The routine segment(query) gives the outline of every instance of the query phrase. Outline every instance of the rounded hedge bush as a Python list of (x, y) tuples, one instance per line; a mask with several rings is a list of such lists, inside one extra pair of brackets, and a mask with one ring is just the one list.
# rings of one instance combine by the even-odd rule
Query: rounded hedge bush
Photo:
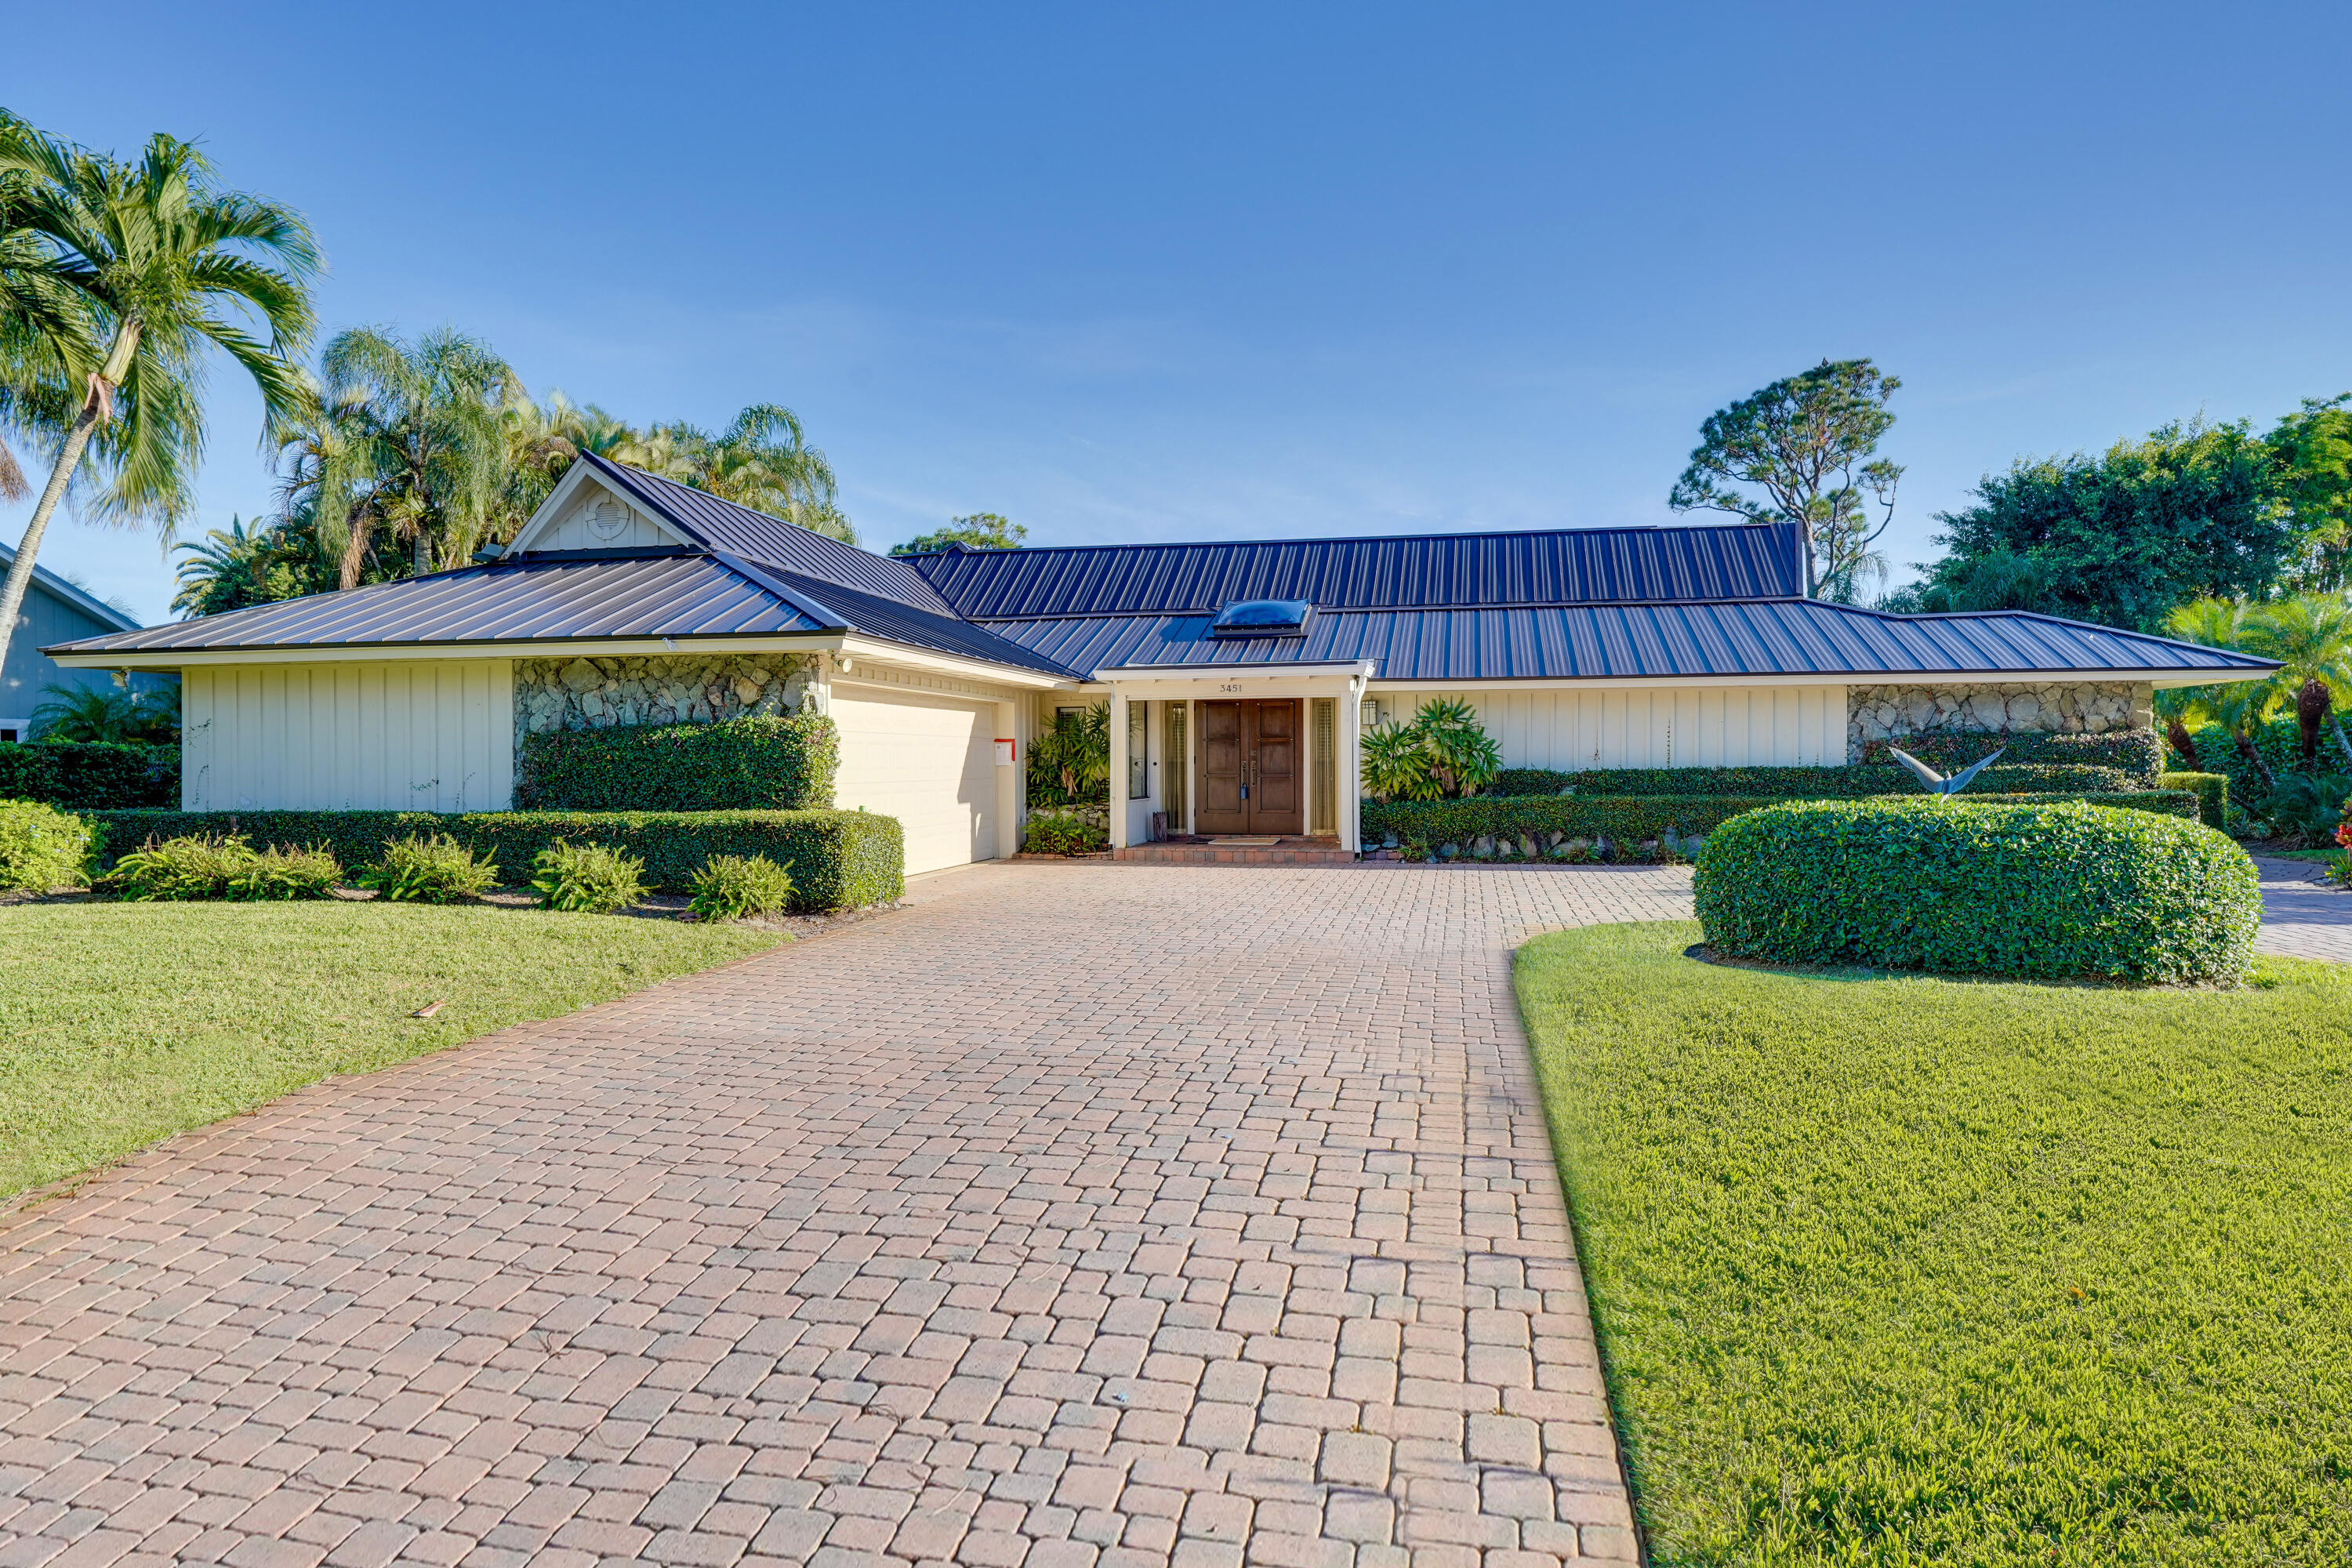
[(1696, 910), (1710, 947), (1727, 955), (1781, 963), (1841, 963), (2038, 978), (2092, 977), (2160, 983), (2236, 980), (2246, 972), (2262, 914), (2257, 873), (2248, 855), (2220, 832), (2184, 819), (2078, 803), (2005, 805), (1924, 799), (1790, 802), (1734, 816), (1707, 835), (1694, 878)]

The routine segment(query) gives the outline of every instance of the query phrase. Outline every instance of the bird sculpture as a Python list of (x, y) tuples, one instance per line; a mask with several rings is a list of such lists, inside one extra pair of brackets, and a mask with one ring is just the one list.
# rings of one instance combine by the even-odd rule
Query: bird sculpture
[(1949, 778), (1900, 749), (1889, 746), (1890, 753), (1916, 776), (1928, 793), (1942, 795), (1957, 795), (1984, 769), (2002, 754), (2006, 748), (2000, 748)]

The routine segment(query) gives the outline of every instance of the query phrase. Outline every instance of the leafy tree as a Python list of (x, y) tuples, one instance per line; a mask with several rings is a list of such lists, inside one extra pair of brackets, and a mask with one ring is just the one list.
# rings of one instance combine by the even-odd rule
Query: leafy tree
[(170, 607), (184, 616), (204, 616), (329, 591), (336, 586), (336, 563), (320, 552), (315, 531), (279, 521), (248, 526), (234, 516), (227, 529), (210, 529), (201, 541), (184, 542), (173, 548), (184, 557), (176, 569), (177, 587)]
[(2213, 426), (2192, 423), (2166, 425), (2141, 441), (2120, 441), (2103, 454), (2016, 461), (2006, 474), (1986, 476), (1975, 489), (1976, 505), (1937, 515), (1948, 557), (1929, 569), (1928, 587), (1966, 583), (1995, 556), (2032, 562), (2047, 584), (2044, 608), (2076, 618), (2146, 630), (2160, 627), (2172, 609), (2203, 596), (2257, 599), (2270, 593), (2292, 553), (2293, 534), (2268, 491), (2269, 450), (2242, 423)]
[(2039, 559), (2003, 548), (1977, 558), (1950, 557), (1930, 568), (1926, 581), (1898, 590), (1883, 600), (1879, 607), (1900, 613), (1938, 613), (2002, 611), (2046, 611), (2055, 608), (2050, 573)]
[(850, 544), (856, 543), (855, 530), (837, 504), (835, 477), (823, 453), (807, 443), (802, 423), (791, 410), (777, 405), (755, 405), (744, 409), (727, 431), (716, 436), (683, 422), (656, 426), (644, 435), (616, 441), (604, 455)]
[(415, 574), (462, 563), (496, 527), (509, 479), (506, 409), (525, 397), (514, 371), (480, 341), (444, 328), (406, 344), (387, 329), (366, 327), (339, 332), (321, 355), (322, 427), (300, 432), (296, 440), (316, 457), (314, 528), (322, 549), (337, 556), (339, 587), (356, 586), (373, 535), (380, 530), (408, 547)]
[[(261, 395), (266, 427), (273, 433), (310, 403), (310, 390), (295, 359), (313, 331), (308, 280), (319, 259), (306, 224), (291, 208), (214, 186), (210, 165), (192, 145), (161, 134), (152, 137), (139, 163), (129, 165), (67, 145), (13, 119), (0, 122), (0, 178), (8, 179), (2, 231), (13, 235), (10, 321), (0, 335), (20, 358), (9, 380), (8, 417), (50, 419), (66, 412), (58, 386), (75, 392), (69, 422), (44, 432), (57, 440), (57, 458), (0, 591), (0, 659), (12, 640), (45, 531), (95, 439), (109, 479), (93, 509), (100, 517), (173, 523), (187, 511), (205, 433), (202, 392), (208, 353), (223, 352), (252, 377)], [(249, 330), (257, 317), (268, 340)]]
[[(1703, 425), (1700, 444), (1668, 499), (1674, 510), (1717, 510), (1756, 521), (1796, 521), (1806, 548), (1807, 594), (1851, 603), (1864, 577), (1885, 578), (1885, 562), (1870, 548), (1891, 521), (1902, 467), (1873, 455), (1895, 419), (1886, 404), (1901, 382), (1880, 373), (1869, 359), (1831, 362), (1780, 380), (1710, 416)], [(1760, 489), (1761, 498), (1737, 487)]]
[(2286, 585), (2310, 591), (2341, 591), (2352, 574), (2352, 392), (2326, 399), (2305, 398), (2299, 410), (2282, 418), (2266, 437), (2272, 489), (2287, 513), (2295, 543)]
[(1027, 529), (994, 512), (980, 513), (952, 517), (948, 526), (892, 547), (890, 552), (894, 557), (941, 552), (957, 544), (971, 550), (1002, 551), (1021, 549)]

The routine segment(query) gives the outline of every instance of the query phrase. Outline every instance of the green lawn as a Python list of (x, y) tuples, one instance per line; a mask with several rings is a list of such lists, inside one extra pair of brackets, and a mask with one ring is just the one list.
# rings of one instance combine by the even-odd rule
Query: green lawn
[(2248, 988), (2176, 993), (1851, 974), (1801, 975), (1705, 965), (1682, 957), (1696, 925), (1656, 923), (1587, 929), (1538, 939), (1518, 954), (1517, 980), (1641, 1510), (1659, 1564), (2339, 1564), (2352, 1561), (2352, 968), (2266, 958)]
[[(16, 1192), (110, 1162), (156, 1140), (238, 1112), (331, 1074), (373, 1070), (520, 1021), (551, 1016), (773, 945), (780, 934), (729, 925), (498, 909), (332, 901), (287, 904), (113, 903), (19, 905), (0, 910), (0, 1194)], [(428, 1021), (408, 1016), (436, 999), (446, 1005)]]
[(2345, 852), (2342, 848), (2284, 850), (2267, 849), (2257, 844), (2247, 847), (2251, 854), (2268, 858), (2325, 863), (2333, 863), (2341, 859)]

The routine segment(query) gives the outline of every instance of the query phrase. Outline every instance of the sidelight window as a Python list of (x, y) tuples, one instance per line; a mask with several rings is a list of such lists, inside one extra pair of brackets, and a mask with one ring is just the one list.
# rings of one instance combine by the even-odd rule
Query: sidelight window
[(1146, 799), (1150, 795), (1148, 764), (1149, 702), (1130, 701), (1127, 706), (1127, 748), (1128, 799)]

